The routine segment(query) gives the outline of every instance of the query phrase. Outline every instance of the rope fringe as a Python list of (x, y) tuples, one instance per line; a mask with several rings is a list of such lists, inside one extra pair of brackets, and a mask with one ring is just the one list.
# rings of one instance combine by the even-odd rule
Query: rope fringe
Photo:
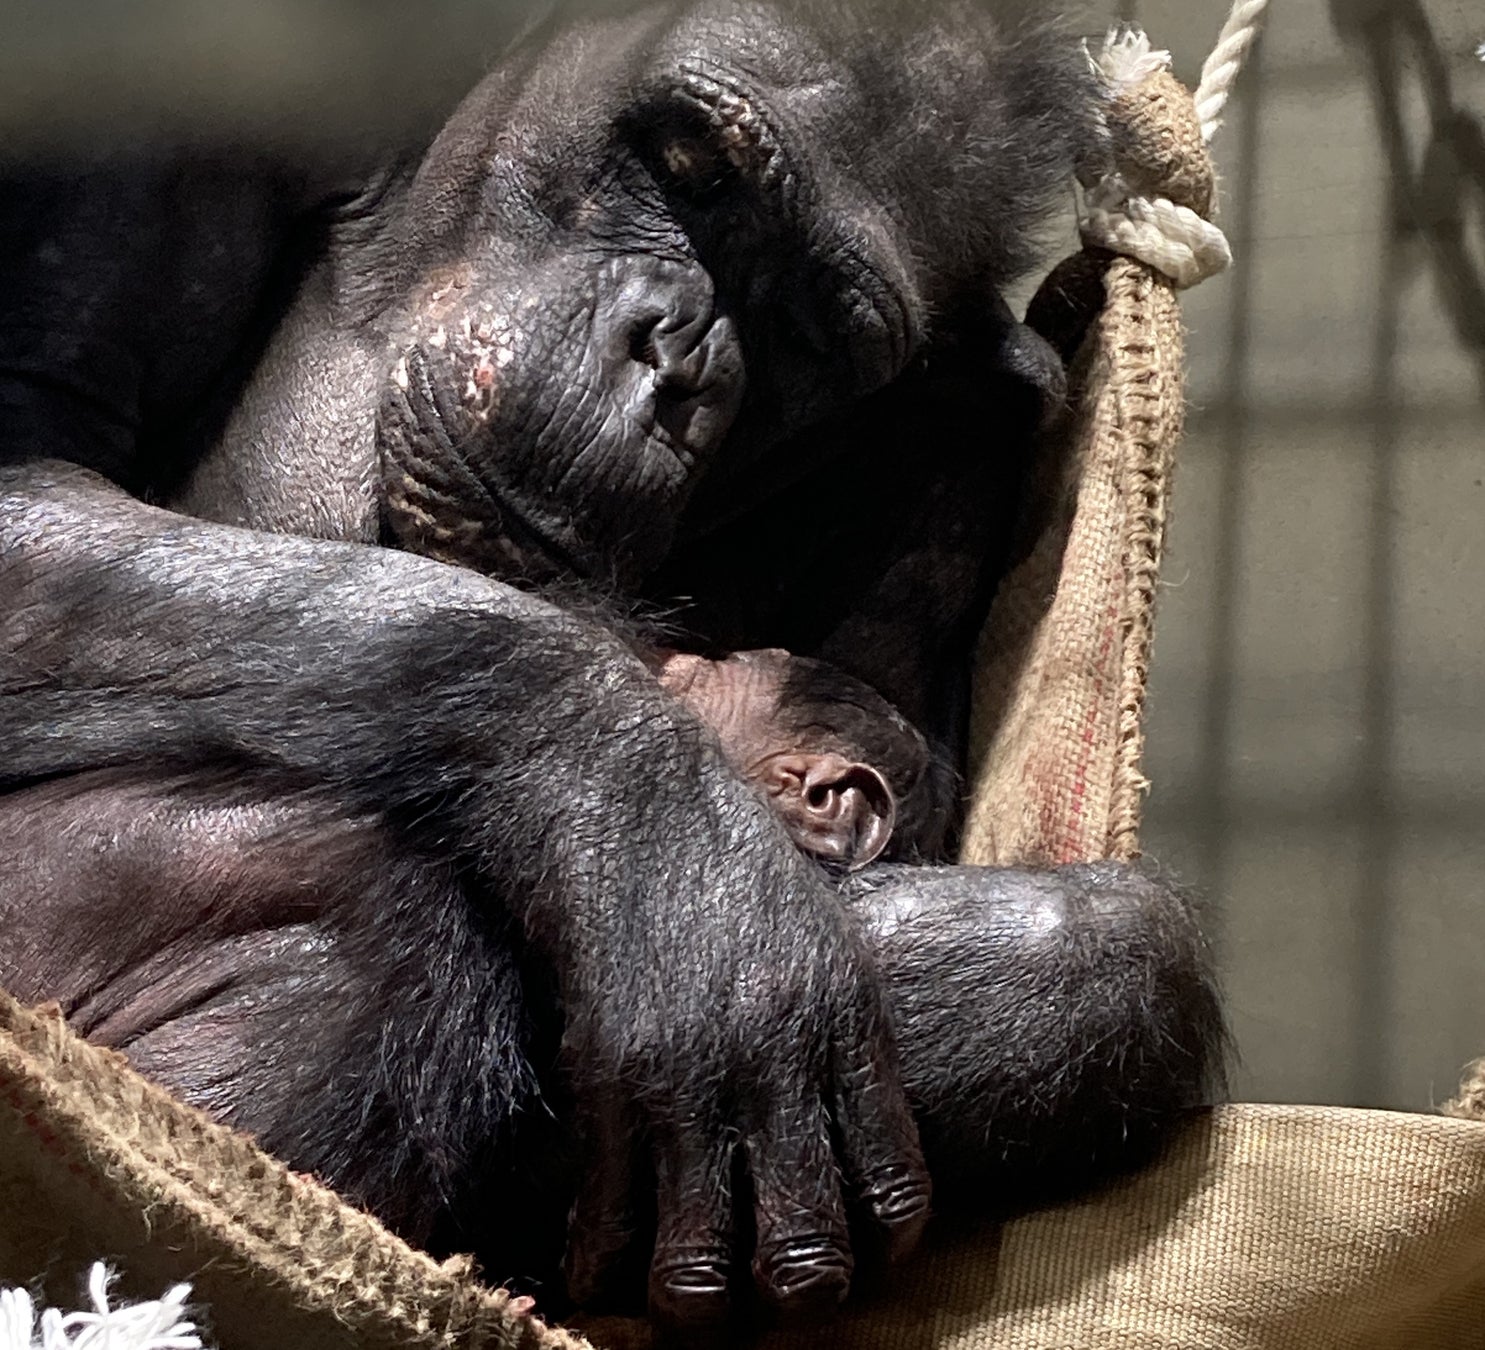
[(1093, 68), (1118, 90), (1133, 88), (1152, 75), (1170, 68), (1172, 61), (1169, 51), (1153, 48), (1147, 34), (1135, 27), (1130, 26), (1109, 31), (1098, 58), (1088, 55)]
[(0, 1350), (201, 1350), (202, 1342), (185, 1311), (191, 1287), (183, 1283), (170, 1288), (160, 1300), (131, 1305), (110, 1306), (108, 1294), (110, 1275), (102, 1261), (91, 1266), (88, 1283), (92, 1311), (63, 1314), (53, 1307), (42, 1311), (38, 1320), (30, 1294), (23, 1288), (0, 1289)]

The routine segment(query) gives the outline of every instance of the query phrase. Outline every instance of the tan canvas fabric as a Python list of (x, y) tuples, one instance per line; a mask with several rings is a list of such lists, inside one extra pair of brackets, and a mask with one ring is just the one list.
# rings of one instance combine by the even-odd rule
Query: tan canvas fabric
[(314, 1350), (355, 1346), (370, 1350), (499, 1347), (515, 1350), (578, 1350), (582, 1341), (511, 1313), (508, 1296), (475, 1284), (464, 1261), (440, 1264), (413, 1250), (317, 1183), (291, 1173), (240, 1135), (216, 1125), (136, 1075), (117, 1054), (89, 1045), (71, 1033), (55, 1011), (31, 1012), (0, 992), (0, 1285), (28, 1285), (45, 1275), (47, 1300), (55, 1306), (76, 1306), (77, 1284), (91, 1261), (111, 1258), (124, 1274), (121, 1294), (156, 1298), (169, 1283), (189, 1278), (209, 1310), (213, 1339), (226, 1350)]
[[(1054, 863), (1135, 855), (1145, 782), (1140, 769), (1156, 582), (1163, 549), (1171, 466), (1183, 423), (1183, 338), (1173, 282), (1143, 262), (1094, 252), (1053, 272), (1032, 307), (1029, 322), (1055, 331), (1070, 294), (1092, 281), (1100, 307), (1072, 363), (1069, 417), (1043, 440), (1039, 480), (1053, 499), (1027, 557), (1002, 583), (981, 639), (971, 729), (972, 792), (962, 857), (975, 863)], [(1209, 211), (1215, 176), (1190, 96), (1168, 72), (1160, 69), (1117, 95), (1108, 116), (1116, 168), (1124, 180), (1199, 214)], [(1046, 332), (1053, 341), (1065, 346), (1068, 333)]]
[(1155, 583), (1164, 537), (1167, 484), (1183, 411), (1180, 371), (1182, 336), (1174, 291), (1142, 264), (1116, 257), (1105, 268), (1106, 302), (1074, 366), (1072, 415), (1043, 448), (1043, 474), (1062, 489), (1043, 532), (998, 592), (980, 647), (970, 754), (976, 766), (963, 855), (970, 862), (1062, 862), (1135, 853), (1144, 781), (1139, 770)]
[[(999, 1233), (947, 1235), (900, 1275), (891, 1292), (849, 1312), (825, 1339), (815, 1332), (770, 1337), (763, 1350), (800, 1350), (824, 1344), (855, 1350), (1454, 1350), (1485, 1345), (1485, 1124), (1336, 1108), (1242, 1105), (1223, 1108), (1194, 1122), (1160, 1166), (1098, 1198), (1013, 1222)], [(589, 1330), (609, 1350), (638, 1350), (647, 1342), (597, 1324)]]

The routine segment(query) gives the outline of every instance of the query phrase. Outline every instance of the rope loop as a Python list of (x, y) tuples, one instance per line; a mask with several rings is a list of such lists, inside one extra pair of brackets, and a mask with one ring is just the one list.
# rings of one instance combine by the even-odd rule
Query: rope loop
[(1086, 188), (1080, 230), (1085, 244), (1135, 258), (1161, 274), (1178, 288), (1188, 287), (1231, 266), (1231, 249), (1222, 231), (1208, 219), (1214, 194), (1214, 174), (1206, 146), (1221, 123), (1219, 118), (1256, 35), (1267, 0), (1236, 0), (1192, 96), (1169, 74), (1170, 53), (1152, 48), (1147, 35), (1133, 28), (1110, 31), (1097, 58), (1089, 57), (1111, 90), (1107, 121), (1115, 167)]
[(1084, 242), (1142, 261), (1170, 279), (1179, 288), (1187, 288), (1226, 269), (1232, 262), (1231, 249), (1222, 230), (1192, 210), (1164, 198), (1130, 195), (1116, 174), (1108, 176), (1087, 194), (1081, 231)]

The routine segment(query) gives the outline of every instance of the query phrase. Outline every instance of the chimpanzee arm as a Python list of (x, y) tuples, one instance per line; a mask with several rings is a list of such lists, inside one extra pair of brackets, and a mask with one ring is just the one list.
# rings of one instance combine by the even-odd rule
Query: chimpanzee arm
[[(966, 745), (970, 671), (974, 648), (1000, 578), (1014, 559), (1018, 536), (1024, 530), (1030, 465), (1037, 431), (1066, 394), (1061, 358), (1036, 332), (1014, 320), (1004, 303), (994, 296), (960, 325), (967, 336), (928, 356), (925, 365), (879, 396), (877, 468), (860, 476), (876, 483), (874, 543), (864, 544), (855, 570), (862, 588), (848, 611), (829, 623), (814, 652), (873, 684), (938, 744), (946, 748)], [(914, 476), (909, 491), (901, 481), (905, 469)]]
[[(892, 1248), (912, 1243), (926, 1218), (928, 1183), (895, 1061), (878, 981), (860, 940), (833, 894), (698, 728), (619, 641), (535, 598), (429, 560), (351, 544), (268, 536), (198, 522), (141, 505), (83, 469), (37, 460), (0, 469), (0, 786), (149, 758), (195, 765), (234, 760), (330, 786), (466, 862), (484, 887), (503, 897), (558, 977), (575, 1088), (602, 1122), (586, 1192), (624, 1205), (632, 1188), (630, 1139), (644, 1139), (658, 1182), (659, 1233), (651, 1273), (651, 1301), (663, 1319), (705, 1324), (725, 1313), (735, 1238), (731, 1180), (735, 1145), (753, 1176), (756, 1275), (763, 1295), (787, 1310), (836, 1301), (849, 1284), (848, 1208), (861, 1203)], [(573, 1233), (575, 1265), (599, 1279), (610, 1251), (585, 1260), (584, 1242), (607, 1242), (623, 1218), (601, 1212)]]
[[(124, 1050), (136, 1066), (189, 1101), (252, 1133), (292, 1167), (314, 1171), (414, 1240), (429, 1241), (434, 1220), (456, 1224), (456, 1244), (475, 1247), (492, 1278), (529, 1277), (551, 1313), (565, 1217), (574, 1198), (570, 1137), (574, 1106), (559, 1075), (544, 1074), (561, 1021), (546, 997), (521, 1002), (521, 984), (505, 934), (479, 920), (454, 867), (408, 850), (408, 840), (331, 796), (288, 792), (240, 773), (178, 778), (125, 770), (92, 774), (0, 798), (0, 982), (23, 999), (59, 999), (79, 1032)], [(1144, 1161), (1182, 1111), (1220, 1087), (1224, 1038), (1206, 950), (1190, 905), (1168, 882), (1125, 865), (1101, 863), (1040, 870), (882, 866), (844, 880), (849, 909), (886, 978), (908, 1089), (943, 1208), (968, 1205), (995, 1214), (1069, 1194)], [(517, 1236), (488, 1220), (519, 1193), (527, 1218)]]
[(1210, 956), (1191, 903), (1169, 881), (1130, 865), (1102, 862), (1039, 870), (878, 865), (844, 881), (850, 912), (862, 925), (888, 986), (907, 1086), (937, 1189), (938, 1208), (962, 1204), (1000, 1213), (1063, 1197), (1148, 1160), (1180, 1114), (1222, 1092), (1227, 1040)]

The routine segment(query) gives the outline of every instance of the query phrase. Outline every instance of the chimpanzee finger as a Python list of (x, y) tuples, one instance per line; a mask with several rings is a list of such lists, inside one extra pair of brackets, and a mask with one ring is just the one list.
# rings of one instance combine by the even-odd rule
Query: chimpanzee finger
[(931, 1209), (931, 1184), (918, 1136), (917, 1127), (900, 1084), (896, 1060), (884, 1021), (873, 1009), (850, 1021), (836, 1047), (837, 1077), (836, 1128), (846, 1190), (869, 1217), (883, 1239), (889, 1262), (908, 1256), (921, 1237)]
[(604, 1302), (623, 1284), (626, 1254), (632, 1255), (636, 1227), (632, 1201), (635, 1191), (635, 1133), (631, 1110), (614, 1094), (598, 1092), (587, 1097), (577, 1123), (583, 1155), (582, 1182), (570, 1212), (564, 1267), (569, 1296), (581, 1306)]
[(715, 1332), (727, 1322), (731, 1303), (730, 1281), (734, 1242), (731, 1178), (734, 1142), (730, 1132), (691, 1122), (658, 1132), (655, 1141), (657, 1232), (649, 1279), (650, 1313), (663, 1328), (690, 1336)]
[(826, 1114), (818, 1100), (801, 1093), (774, 1114), (764, 1130), (749, 1136), (745, 1146), (753, 1192), (756, 1242), (752, 1266), (755, 1283), (764, 1301), (790, 1319), (823, 1314), (833, 1310), (849, 1291), (853, 1267), (846, 1212)]

